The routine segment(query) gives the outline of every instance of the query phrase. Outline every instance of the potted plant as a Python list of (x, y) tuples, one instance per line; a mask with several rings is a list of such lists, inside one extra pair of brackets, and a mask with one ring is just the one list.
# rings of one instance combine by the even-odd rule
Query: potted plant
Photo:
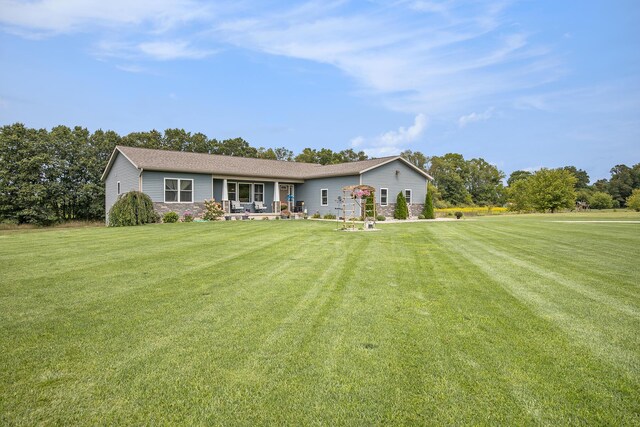
[(289, 219), (291, 215), (291, 212), (289, 210), (285, 209), (280, 212), (280, 215), (282, 219)]

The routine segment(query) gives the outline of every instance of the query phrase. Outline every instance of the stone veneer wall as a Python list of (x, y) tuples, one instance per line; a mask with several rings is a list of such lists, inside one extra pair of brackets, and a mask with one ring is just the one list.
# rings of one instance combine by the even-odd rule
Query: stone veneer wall
[(205, 213), (205, 207), (204, 203), (200, 202), (192, 203), (172, 203), (154, 202), (153, 205), (156, 212), (162, 217), (165, 213), (172, 212), (176, 212), (181, 218), (184, 214), (184, 212), (189, 211), (195, 218), (200, 217)]
[[(377, 215), (383, 215), (389, 218), (393, 218), (396, 203), (391, 203), (386, 206), (382, 206), (378, 205), (377, 208)], [(421, 214), (425, 204), (413, 204), (408, 206), (409, 210), (410, 217), (417, 217)]]

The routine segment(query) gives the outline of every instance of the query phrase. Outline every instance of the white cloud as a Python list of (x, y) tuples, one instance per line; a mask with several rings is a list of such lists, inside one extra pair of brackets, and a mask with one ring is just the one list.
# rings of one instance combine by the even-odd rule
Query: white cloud
[(419, 139), (428, 127), (428, 118), (423, 114), (419, 114), (415, 117), (413, 125), (407, 128), (399, 126), (398, 130), (389, 131), (372, 138), (366, 138), (362, 136), (357, 136), (351, 140), (351, 147), (364, 151), (367, 155), (378, 157), (398, 154), (406, 148), (408, 144)]
[(37, 0), (28, 2), (16, 0), (1, 0), (0, 5), (0, 23), (6, 26), (27, 30), (41, 34), (49, 34), (70, 33), (80, 31), (94, 31), (95, 27), (136, 26), (146, 23), (151, 25), (151, 29), (155, 31), (164, 31), (181, 23), (192, 21), (210, 15), (209, 9), (196, 1), (187, 0)]
[(142, 53), (154, 59), (161, 60), (186, 59), (201, 59), (214, 53), (214, 51), (198, 49), (190, 46), (188, 42), (180, 41), (160, 41), (158, 42), (152, 42), (140, 43), (137, 47)]
[(476, 122), (483, 121), (490, 119), (493, 115), (494, 110), (493, 106), (482, 113), (473, 112), (470, 114), (462, 116), (458, 119), (458, 125), (462, 128), (467, 126), (468, 124)]

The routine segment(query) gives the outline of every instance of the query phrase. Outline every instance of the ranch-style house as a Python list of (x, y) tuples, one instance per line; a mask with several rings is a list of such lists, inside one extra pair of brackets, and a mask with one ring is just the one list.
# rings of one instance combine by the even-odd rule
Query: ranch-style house
[(426, 173), (399, 156), (386, 157), (342, 164), (326, 165), (173, 151), (117, 146), (111, 156), (102, 177), (105, 184), (105, 206), (107, 214), (119, 196), (129, 191), (141, 191), (150, 196), (156, 211), (161, 214), (172, 211), (182, 215), (187, 211), (197, 216), (204, 211), (204, 201), (211, 199), (221, 202), (223, 209), (229, 213), (278, 213), (284, 204), (291, 212), (301, 212), (339, 215), (340, 199), (343, 187), (363, 184), (375, 187), (378, 214), (392, 217), (398, 192), (403, 192), (407, 200), (411, 216), (417, 216), (422, 210), (427, 190), (427, 182), (432, 178)]

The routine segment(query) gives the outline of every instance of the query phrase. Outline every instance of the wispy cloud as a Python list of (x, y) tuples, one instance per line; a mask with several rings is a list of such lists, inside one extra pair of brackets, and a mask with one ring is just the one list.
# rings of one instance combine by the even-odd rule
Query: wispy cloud
[(112, 27), (150, 25), (149, 29), (155, 31), (164, 31), (183, 23), (201, 19), (211, 15), (210, 9), (203, 4), (192, 0), (111, 0), (107, 1), (99, 0), (37, 0), (28, 2), (17, 0), (1, 0), (0, 5), (0, 23), (9, 28), (18, 28), (22, 31), (30, 31), (36, 34), (49, 35), (82, 31), (95, 31), (96, 27)]
[(428, 118), (423, 114), (418, 114), (415, 118), (413, 123), (409, 128), (401, 127), (396, 130), (390, 131), (374, 137), (370, 138), (359, 136), (351, 140), (351, 146), (363, 151), (368, 155), (377, 157), (397, 154), (407, 148), (410, 143), (419, 139), (424, 133), (428, 126)]
[(484, 111), (485, 112), (479, 113), (473, 112), (467, 115), (461, 116), (458, 120), (458, 125), (462, 128), (467, 126), (468, 124), (476, 122), (488, 120), (492, 117), (495, 109), (491, 107)]
[(447, 115), (454, 120), (464, 111), (473, 111), (493, 97), (517, 90), (523, 91), (557, 78), (562, 73), (550, 51), (531, 42), (528, 32), (508, 19), (506, 0), (464, 3), (453, 0), (424, 0), (398, 1), (388, 4), (369, 2), (355, 5), (347, 1), (316, 1), (280, 6), (249, 2), (218, 1), (214, 4), (200, 0), (70, 0), (66, 1), (46, 0), (0, 0), (0, 23), (6, 31), (18, 31), (35, 35), (52, 35), (79, 32), (94, 34), (95, 56), (130, 61), (142, 59), (164, 60), (200, 59), (215, 53), (223, 45), (332, 65), (351, 78), (356, 84), (354, 92), (369, 97), (390, 109), (411, 114)]

